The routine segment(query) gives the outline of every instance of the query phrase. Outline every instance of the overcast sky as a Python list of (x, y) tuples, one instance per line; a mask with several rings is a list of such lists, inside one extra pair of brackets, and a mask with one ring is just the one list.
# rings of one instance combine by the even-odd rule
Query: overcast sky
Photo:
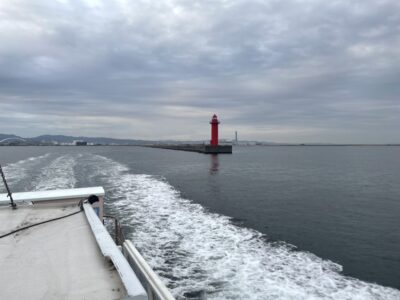
[(0, 0), (0, 133), (12, 133), (26, 137), (44, 134), (58, 134), (150, 139), (208, 139), (212, 114), (216, 113), (221, 121), (220, 130), (222, 138), (232, 139), (236, 129), (241, 139), (283, 142), (336, 142), (375, 143), (400, 142), (400, 1), (396, 0), (266, 0), (262, 1), (220, 0), (189, 1), (169, 0), (70, 0)]

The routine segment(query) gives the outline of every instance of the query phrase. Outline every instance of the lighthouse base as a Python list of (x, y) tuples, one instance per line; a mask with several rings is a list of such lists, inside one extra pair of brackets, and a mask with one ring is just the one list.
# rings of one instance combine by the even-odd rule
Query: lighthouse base
[(221, 153), (221, 154), (225, 153), (230, 154), (232, 153), (232, 145), (216, 145), (218, 146), (210, 145), (204, 145), (204, 152), (202, 153), (211, 154), (216, 154)]
[(174, 145), (160, 144), (158, 145), (154, 145), (148, 146), (146, 147), (158, 148), (174, 150), (186, 151), (202, 153), (207, 154), (232, 154), (232, 145), (221, 145), (213, 146), (215, 145), (193, 144), (178, 144)]

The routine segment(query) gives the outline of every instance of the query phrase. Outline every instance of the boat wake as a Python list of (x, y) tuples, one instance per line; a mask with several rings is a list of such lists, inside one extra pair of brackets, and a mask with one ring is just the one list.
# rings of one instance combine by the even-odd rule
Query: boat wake
[(104, 172), (103, 179), (107, 184), (107, 191), (110, 191), (109, 204), (119, 211), (123, 224), (130, 225), (131, 233), (130, 237), (149, 263), (162, 278), (178, 299), (191, 298), (204, 299), (298, 299), (399, 299), (400, 291), (351, 278), (340, 274), (342, 267), (328, 260), (324, 260), (310, 253), (293, 250), (293, 247), (284, 243), (268, 243), (261, 233), (251, 229), (239, 227), (233, 224), (228, 217), (208, 212), (202, 206), (182, 198), (179, 192), (164, 180), (153, 176), (130, 173), (128, 167), (103, 157), (95, 157)]
[(33, 184), (35, 190), (47, 190), (65, 188), (71, 188), (75, 187), (76, 182), (74, 174), (74, 168), (76, 161), (72, 156), (60, 156), (52, 161), (49, 165), (42, 169), (40, 174)]
[(41, 163), (46, 160), (47, 160), (50, 154), (47, 154), (35, 157), (31, 157), (8, 165), (3, 168), (4, 171), (7, 176), (7, 180), (10, 184), (14, 186), (27, 180), (29, 181), (30, 173), (33, 170)]
[[(38, 189), (64, 188), (78, 185), (83, 186), (103, 185), (107, 191), (106, 210), (119, 216), (131, 239), (151, 266), (168, 286), (177, 299), (368, 299), (400, 299), (400, 291), (395, 289), (361, 281), (341, 274), (342, 267), (328, 260), (324, 260), (308, 252), (296, 251), (289, 244), (268, 242), (262, 234), (254, 230), (234, 225), (228, 217), (209, 212), (201, 206), (181, 197), (180, 193), (162, 178), (141, 174), (134, 174), (124, 165), (102, 156), (85, 154), (60, 156), (52, 160), (42, 168), (40, 173), (33, 181), (33, 185)], [(29, 168), (29, 160), (8, 168), (7, 172), (17, 167)]]
[(55, 156), (52, 154), (46, 154), (41, 156), (28, 158), (6, 166), (4, 168), (8, 182), (13, 188), (13, 192), (20, 191), (49, 190), (54, 189), (71, 188), (75, 187), (76, 181), (74, 172), (74, 168), (76, 163), (76, 158), (71, 155)]

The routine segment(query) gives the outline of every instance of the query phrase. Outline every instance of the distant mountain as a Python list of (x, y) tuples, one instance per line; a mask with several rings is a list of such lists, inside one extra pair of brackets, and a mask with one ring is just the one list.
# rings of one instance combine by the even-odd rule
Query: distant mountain
[(0, 140), (8, 138), (22, 139), (26, 140), (26, 142), (34, 144), (58, 143), (72, 143), (73, 141), (80, 140), (85, 141), (89, 143), (107, 145), (113, 144), (122, 145), (142, 145), (154, 143), (150, 141), (139, 140), (121, 139), (108, 138), (104, 137), (69, 136), (61, 135), (43, 135), (35, 137), (29, 138), (25, 138), (10, 134), (0, 134)]
[(4, 139), (13, 138), (19, 138), (21, 137), (11, 134), (0, 134), (0, 141)]

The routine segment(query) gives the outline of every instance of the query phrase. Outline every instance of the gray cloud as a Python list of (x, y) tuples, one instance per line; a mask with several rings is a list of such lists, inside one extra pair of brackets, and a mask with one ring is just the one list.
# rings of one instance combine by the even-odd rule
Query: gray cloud
[(126, 1), (122, 0), (52, 1), (7, 0), (0, 2), (0, 110), (6, 114), (0, 120), (0, 131), (29, 136), (46, 133), (53, 133), (153, 139), (157, 138), (208, 139), (208, 120), (214, 112), (219, 114), (223, 125), (221, 129), (223, 137), (231, 138), (236, 129), (242, 138), (294, 142), (399, 142), (400, 108), (400, 5), (396, 0), (386, 1), (274, 1)]

